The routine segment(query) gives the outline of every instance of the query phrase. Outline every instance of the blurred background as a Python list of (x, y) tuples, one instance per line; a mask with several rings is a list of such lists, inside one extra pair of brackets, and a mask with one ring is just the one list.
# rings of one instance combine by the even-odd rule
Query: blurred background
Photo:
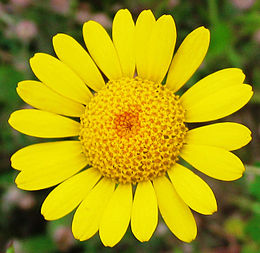
[[(189, 253), (193, 252), (214, 253), (260, 253), (260, 153), (259, 132), (260, 110), (260, 0), (254, 0), (105, 0), (82, 1), (78, 0), (0, 0), (0, 185), (0, 252), (17, 253), (47, 253), (70, 252), (81, 253), (110, 252)], [(14, 180), (17, 173), (10, 166), (9, 160), (12, 153), (20, 148), (33, 143), (40, 142), (40, 140), (20, 134), (9, 127), (7, 121), (10, 113), (17, 109), (29, 107), (17, 96), (15, 88), (18, 82), (25, 79), (35, 79), (29, 67), (28, 60), (37, 52), (45, 52), (54, 55), (52, 44), (52, 36), (59, 32), (66, 33), (74, 37), (83, 45), (81, 29), (84, 22), (91, 19), (100, 22), (110, 33), (113, 16), (119, 8), (127, 8), (132, 12), (134, 19), (144, 9), (152, 9), (156, 17), (166, 13), (174, 16), (178, 30), (177, 47), (188, 33), (199, 26), (203, 25), (211, 30), (211, 44), (206, 59), (200, 68), (184, 88), (185, 89), (201, 78), (217, 70), (228, 67), (235, 67), (242, 68), (246, 75), (246, 82), (252, 85), (255, 93), (253, 98), (248, 105), (238, 112), (224, 120), (228, 121), (232, 120), (246, 125), (253, 131), (253, 140), (248, 146), (236, 152), (245, 163), (247, 169), (243, 178), (235, 182), (223, 182), (204, 177), (215, 193), (218, 203), (218, 212), (211, 216), (204, 216), (195, 213), (199, 231), (197, 239), (190, 244), (183, 243), (177, 240), (161, 221), (151, 241), (141, 244), (134, 237), (129, 230), (119, 245), (112, 249), (103, 247), (98, 236), (84, 242), (79, 242), (73, 239), (71, 232), (71, 214), (57, 221), (46, 222), (40, 214), (40, 206), (50, 189), (34, 192), (27, 192), (17, 189)]]

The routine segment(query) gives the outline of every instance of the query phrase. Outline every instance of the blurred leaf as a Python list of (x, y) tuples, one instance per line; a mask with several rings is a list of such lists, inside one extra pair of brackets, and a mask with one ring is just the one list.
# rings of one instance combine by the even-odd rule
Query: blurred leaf
[(55, 250), (56, 248), (56, 247), (53, 241), (49, 238), (44, 235), (42, 235), (38, 236), (32, 237), (24, 241), (22, 241), (22, 247), (26, 253), (49, 253)]
[(15, 253), (15, 251), (13, 245), (9, 247), (8, 248), (6, 251), (6, 253)]
[(247, 224), (247, 226), (245, 228), (245, 233), (249, 235), (255, 242), (260, 243), (260, 216), (256, 215), (251, 218)]
[(177, 248), (173, 250), (173, 253), (183, 253), (183, 250), (179, 249), (181, 248)]
[(255, 214), (260, 216), (260, 203), (258, 202), (256, 202), (252, 204), (252, 210)]
[(251, 241), (250, 242), (242, 247), (242, 252), (240, 253), (259, 253), (260, 248), (259, 247), (257, 244)]
[(250, 103), (260, 104), (260, 92), (256, 91), (255, 91), (251, 100)]
[(241, 23), (241, 26), (243, 33), (252, 33), (257, 29), (259, 28), (260, 24), (260, 18), (259, 11), (254, 11), (250, 13), (247, 13), (247, 15), (242, 15), (238, 16), (238, 18), (234, 20), (235, 22), (240, 23)]
[(13, 106), (19, 103), (21, 101), (20, 100), (16, 92), (16, 88), (17, 82), (21, 81), (23, 78), (23, 74), (14, 69), (12, 66), (8, 65), (2, 65), (0, 69), (0, 90), (1, 88), (0, 97), (0, 102), (1, 102), (8, 106)]
[(228, 49), (227, 54), (231, 64), (234, 66), (241, 68), (243, 67), (242, 64), (243, 59), (241, 55), (234, 50), (234, 48), (230, 47), (229, 46), (229, 51)]
[(209, 50), (209, 55), (210, 53), (211, 57), (222, 54), (224, 54), (228, 53), (229, 48), (231, 44), (232, 34), (230, 27), (225, 23), (216, 23), (211, 29), (211, 42)]
[[(253, 71), (253, 78), (254, 82), (253, 85), (260, 87), (260, 66), (256, 66)], [(252, 51), (252, 48), (251, 49)], [(259, 94), (258, 95), (259, 97)]]
[(253, 182), (250, 184), (249, 188), (249, 192), (255, 197), (259, 200), (260, 200), (260, 176), (258, 175), (256, 175)]
[(2, 187), (6, 187), (14, 184), (14, 173), (12, 172), (7, 172), (3, 174), (0, 174), (0, 186)]
[(227, 233), (232, 235), (239, 239), (243, 239), (245, 237), (244, 232), (244, 225), (245, 225), (243, 220), (239, 217), (232, 217), (228, 219), (227, 219), (224, 225), (225, 229), (225, 230)]

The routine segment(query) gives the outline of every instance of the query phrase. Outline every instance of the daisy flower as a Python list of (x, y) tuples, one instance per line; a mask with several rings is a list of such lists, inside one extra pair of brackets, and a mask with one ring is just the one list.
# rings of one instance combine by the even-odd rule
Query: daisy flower
[(180, 157), (196, 169), (213, 178), (226, 181), (236, 180), (242, 176), (245, 168), (239, 158), (231, 152), (247, 144), (251, 139), (250, 130), (241, 124), (229, 122), (212, 124), (189, 130), (186, 123), (205, 122), (220, 119), (237, 111), (247, 103), (253, 94), (251, 86), (244, 84), (245, 75), (240, 69), (232, 68), (221, 70), (207, 76), (195, 84), (180, 97), (175, 94), (189, 79), (203, 61), (209, 45), (210, 33), (206, 28), (200, 27), (191, 32), (184, 40), (173, 57), (176, 38), (176, 27), (171, 15), (163, 15), (157, 21), (149, 9), (140, 13), (135, 24), (129, 11), (125, 9), (118, 11), (113, 21), (112, 32), (112, 40), (101, 25), (93, 21), (86, 22), (82, 28), (87, 51), (70, 36), (58, 33), (53, 39), (54, 50), (58, 58), (42, 53), (35, 54), (30, 60), (31, 68), (39, 81), (26, 80), (19, 83), (17, 89), (19, 96), (27, 103), (37, 109), (22, 109), (11, 114), (9, 122), (14, 129), (31, 136), (43, 138), (62, 138), (62, 140), (35, 144), (20, 149), (11, 158), (11, 166), (20, 172), (15, 181), (18, 187), (25, 190), (38, 190), (58, 185), (45, 199), (41, 211), (46, 220), (59, 219), (76, 209), (72, 223), (72, 230), (76, 239), (87, 240), (98, 231), (103, 245), (112, 247), (122, 239), (130, 223), (133, 234), (141, 242), (148, 241), (154, 232), (158, 222), (158, 210), (169, 229), (182, 241), (189, 242), (196, 238), (197, 228), (191, 209), (199, 213), (207, 215), (214, 213), (218, 208), (213, 192), (207, 184), (193, 172), (179, 163)]

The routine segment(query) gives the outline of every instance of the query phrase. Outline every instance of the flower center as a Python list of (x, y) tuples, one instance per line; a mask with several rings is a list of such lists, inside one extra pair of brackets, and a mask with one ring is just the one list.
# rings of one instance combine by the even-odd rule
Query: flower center
[(108, 82), (105, 88), (96, 93), (86, 108), (85, 114), (81, 117), (81, 123), (80, 140), (82, 144), (84, 152), (89, 160), (90, 165), (98, 169), (103, 176), (111, 179), (117, 183), (135, 183), (154, 179), (165, 174), (167, 170), (175, 164), (182, 146), (187, 129), (184, 123), (184, 111), (179, 101), (179, 97), (163, 85), (142, 79), (137, 77), (132, 79), (128, 78)]
[(131, 136), (133, 136), (138, 133), (138, 131), (140, 128), (139, 114), (138, 111), (133, 112), (130, 110), (117, 114), (115, 114), (114, 119), (114, 125), (116, 132), (118, 136), (128, 138)]

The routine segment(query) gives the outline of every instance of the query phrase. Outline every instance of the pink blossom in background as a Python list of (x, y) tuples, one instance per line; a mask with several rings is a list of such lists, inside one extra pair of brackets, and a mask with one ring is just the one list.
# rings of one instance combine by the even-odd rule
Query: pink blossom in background
[(90, 8), (87, 4), (83, 3), (84, 4), (80, 4), (75, 17), (76, 21), (81, 24), (89, 20), (93, 20), (99, 23), (104, 27), (107, 29), (110, 29), (112, 24), (112, 22), (110, 18), (105, 14), (100, 12), (101, 13), (95, 13), (91, 12)]
[(26, 210), (30, 209), (34, 207), (36, 203), (36, 201), (32, 194), (27, 194), (23, 196), (24, 197), (20, 199), (18, 205), (21, 209)]
[(231, 1), (235, 7), (237, 7), (239, 9), (244, 10), (248, 9), (253, 6), (253, 5), (255, 2), (255, 0), (231, 0)]
[(59, 226), (55, 231), (53, 236), (54, 238), (54, 240), (59, 250), (63, 252), (67, 252), (70, 247), (74, 245), (75, 241), (75, 240), (71, 231), (71, 229), (65, 226)]
[(93, 20), (99, 23), (104, 27), (107, 28), (105, 29), (111, 28), (112, 22), (111, 20), (106, 14), (102, 13), (96, 13), (91, 16), (91, 20)]
[(24, 8), (28, 6), (32, 3), (32, 0), (10, 0), (10, 4), (15, 7), (22, 8)]
[(155, 232), (157, 236), (158, 235), (160, 237), (162, 237), (166, 235), (168, 231), (168, 229), (166, 225), (164, 223), (160, 222), (159, 223)]
[(37, 31), (38, 31), (36, 26), (34, 22), (27, 20), (22, 20), (24, 21), (20, 21), (15, 27), (15, 32), (18, 38), (19, 38), (24, 41), (28, 41), (32, 39), (37, 35)]
[(173, 8), (177, 6), (180, 2), (180, 0), (169, 0), (167, 4), (168, 9), (169, 8)]
[(3, 13), (5, 9), (3, 4), (1, 2), (0, 4), (0, 16), (2, 11)]
[(79, 6), (75, 16), (76, 21), (80, 24), (84, 23), (85, 21), (90, 19), (91, 15), (90, 9), (89, 5), (85, 3), (81, 3), (80, 5), (79, 3)]
[(19, 191), (16, 187), (11, 187), (5, 194), (3, 197), (5, 205), (3, 205), (4, 210), (8, 211), (8, 208), (10, 208), (10, 206), (17, 206), (24, 210), (26, 210), (30, 209), (34, 207), (36, 203), (36, 201), (32, 194), (30, 194), (23, 192)]
[(70, 1), (68, 0), (50, 0), (50, 6), (52, 10), (60, 14), (66, 15), (69, 12), (70, 8)]

